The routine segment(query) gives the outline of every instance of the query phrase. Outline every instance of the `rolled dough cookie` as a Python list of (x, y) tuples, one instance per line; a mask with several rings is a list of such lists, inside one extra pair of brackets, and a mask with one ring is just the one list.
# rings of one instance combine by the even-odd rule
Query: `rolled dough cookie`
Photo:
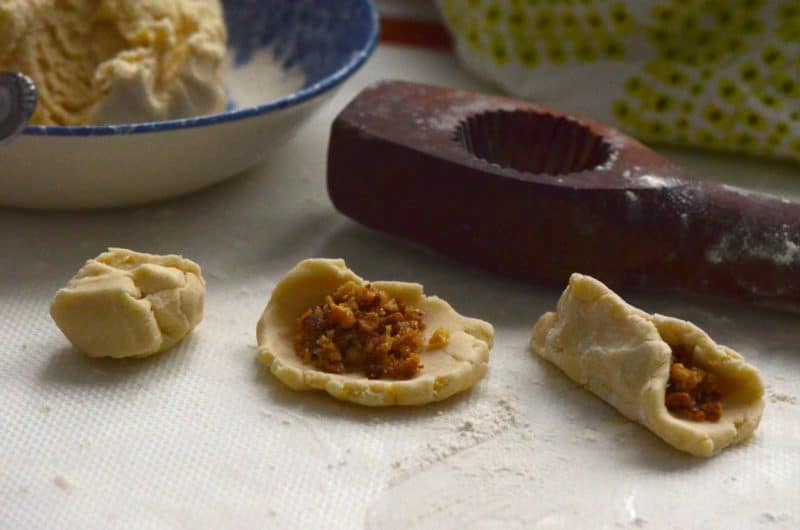
[[(419, 354), (423, 367), (413, 378), (404, 380), (370, 379), (362, 372), (329, 373), (304, 362), (295, 351), (293, 343), (298, 319), (307, 309), (323, 302), (329, 295), (348, 282), (365, 285), (365, 281), (347, 268), (344, 261), (339, 259), (310, 259), (301, 262), (278, 283), (257, 326), (258, 358), (281, 381), (294, 390), (320, 389), (338, 399), (369, 406), (420, 405), (444, 399), (471, 387), (485, 375), (493, 340), (493, 328), (489, 323), (459, 315), (447, 302), (434, 296), (425, 296), (420, 284), (388, 281), (369, 283), (373, 288), (382, 290), (392, 297), (422, 311), (426, 325), (425, 342), (430, 346)], [(441, 330), (447, 333), (447, 341), (429, 340)]]
[[(588, 276), (573, 274), (554, 311), (544, 314), (534, 326), (531, 344), (533, 352), (554, 363), (572, 379), (613, 406), (628, 418), (645, 426), (675, 448), (699, 456), (708, 457), (728, 446), (748, 438), (758, 425), (764, 405), (762, 398), (764, 391), (759, 372), (734, 351), (711, 340), (707, 334), (689, 322), (656, 314), (651, 315), (631, 306), (600, 282)], [(667, 409), (665, 397), (671, 376), (673, 349), (691, 356), (692, 363), (712, 376), (718, 382), (721, 399), (721, 416), (718, 421), (694, 421), (678, 417)]]
[(196, 263), (175, 255), (152, 255), (124, 249), (111, 248), (106, 252), (88, 261), (55, 297), (50, 308), (51, 316), (61, 330), (77, 349), (91, 357), (142, 357), (165, 351), (179, 342), (202, 320), (205, 285), (200, 268)]

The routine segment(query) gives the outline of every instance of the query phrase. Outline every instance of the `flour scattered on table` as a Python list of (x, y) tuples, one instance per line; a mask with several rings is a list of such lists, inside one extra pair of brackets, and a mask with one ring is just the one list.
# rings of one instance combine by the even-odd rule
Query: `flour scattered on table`
[(433, 429), (443, 431), (441, 435), (434, 438), (435, 441), (427, 443), (412, 455), (392, 463), (392, 468), (396, 470), (396, 475), (389, 480), (390, 485), (395, 485), (407, 479), (416, 473), (424, 471), (461, 453), (496, 438), (509, 430), (525, 426), (516, 405), (504, 398), (490, 399), (477, 404), (464, 414), (453, 417), (443, 416), (442, 420), (448, 422), (443, 426), (434, 424)]
[(759, 522), (770, 523), (782, 523), (787, 521), (790, 519), (790, 515), (786, 513), (775, 514), (768, 512), (763, 512), (759, 518)]
[(466, 421), (458, 428), (459, 432), (465, 433), (466, 432), (473, 432), (474, 430), (474, 424), (470, 421)]
[(785, 403), (793, 405), (797, 403), (797, 399), (795, 396), (788, 394), (779, 392), (770, 393), (770, 401), (773, 403)]
[(223, 282), (228, 280), (228, 276), (225, 274), (217, 271), (211, 270), (209, 270), (206, 274), (207, 277), (218, 282)]
[(595, 429), (586, 428), (583, 431), (582, 439), (588, 442), (598, 442), (598, 433)]

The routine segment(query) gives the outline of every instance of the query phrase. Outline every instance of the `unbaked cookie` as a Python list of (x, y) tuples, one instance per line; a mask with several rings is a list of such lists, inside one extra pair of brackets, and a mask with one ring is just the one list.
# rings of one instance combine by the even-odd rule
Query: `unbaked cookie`
[(554, 363), (572, 379), (612, 405), (628, 418), (645, 426), (675, 448), (699, 456), (707, 457), (750, 436), (759, 423), (764, 405), (763, 398), (764, 388), (758, 371), (733, 350), (717, 344), (703, 331), (689, 322), (656, 314), (651, 315), (631, 306), (600, 282), (588, 276), (573, 274), (557, 305), (556, 311), (544, 314), (534, 326), (531, 348), (535, 353)]
[(63, 289), (59, 290), (51, 304), (50, 313), (59, 328), (78, 350), (92, 357), (142, 357), (165, 351), (179, 342), (202, 320), (205, 285), (200, 268), (196, 263), (175, 255), (154, 255), (123, 249), (112, 248), (87, 262)]
[[(257, 327), (258, 355), (262, 363), (283, 383), (295, 390), (321, 389), (338, 399), (369, 406), (420, 405), (444, 399), (471, 387), (486, 374), (489, 355), (493, 342), (493, 328), (489, 323), (459, 315), (447, 302), (434, 296), (425, 296), (421, 284), (386, 281), (368, 283), (347, 268), (343, 260), (325, 259), (309, 259), (300, 263), (277, 284)], [(397, 371), (397, 378), (375, 377), (385, 373), (378, 370), (369, 375), (366, 370), (352, 371), (331, 362), (329, 356), (324, 364), (314, 364), (302, 358), (304, 341), (298, 339), (298, 330), (302, 330), (300, 323), (308, 321), (310, 311), (331, 301), (336, 292), (344, 300), (347, 296), (346, 290), (366, 287), (386, 294), (386, 304), (412, 315), (404, 326), (420, 330), (422, 350), (418, 354), (421, 367), (417, 370)], [(359, 326), (362, 322), (353, 322), (350, 315), (345, 314), (340, 317), (346, 326)]]

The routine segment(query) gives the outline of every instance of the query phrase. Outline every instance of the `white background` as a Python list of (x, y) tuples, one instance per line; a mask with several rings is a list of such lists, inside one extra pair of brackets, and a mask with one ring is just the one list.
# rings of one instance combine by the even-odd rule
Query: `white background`
[[(655, 296), (628, 298), (643, 308), (693, 320), (720, 342), (738, 349), (763, 372), (768, 389), (764, 419), (753, 440), (707, 461), (680, 454), (527, 352), (530, 328), (540, 314), (554, 306), (559, 290), (516, 283), (462, 267), (414, 246), (359, 227), (334, 211), (325, 192), (325, 158), (330, 122), (338, 110), (364, 85), (387, 76), (481, 89), (444, 53), (382, 47), (365, 69), (278, 155), (242, 178), (173, 202), (141, 208), (97, 213), (61, 214), (0, 210), (0, 529), (125, 528), (628, 528), (800, 528), (800, 432), (798, 318), (731, 303)], [(468, 315), (491, 321), (497, 329), (489, 376), (474, 391), (440, 404), (418, 409), (371, 410), (337, 402), (322, 394), (289, 392), (260, 368), (255, 359), (255, 325), (277, 279), (302, 258), (341, 257), (363, 278), (418, 281)], [(205, 320), (193, 335), (173, 351), (148, 360), (91, 361), (75, 355), (48, 316), (49, 299), (83, 263), (110, 245), (157, 253), (180, 253), (202, 264), (208, 284)], [(800, 188), (800, 170), (792, 166), (714, 155), (665, 151), (701, 175), (796, 196)]]

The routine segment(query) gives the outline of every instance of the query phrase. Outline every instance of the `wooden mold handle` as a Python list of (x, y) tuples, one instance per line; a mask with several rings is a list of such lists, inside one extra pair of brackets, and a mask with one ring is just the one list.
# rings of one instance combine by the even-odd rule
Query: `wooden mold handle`
[[(459, 143), (454, 123), (495, 105), (526, 110), (539, 108), (530, 104), (453, 90), (403, 83), (382, 83), (363, 92), (339, 115), (332, 127), (328, 164), (328, 190), (335, 208), (363, 225), (421, 243), (456, 260), (518, 279), (563, 286), (572, 272), (588, 273), (615, 288), (687, 290), (698, 293), (733, 297), (793, 311), (800, 311), (800, 204), (776, 197), (696, 179), (638, 143), (589, 120), (579, 122), (614, 145), (612, 165), (565, 175), (530, 175), (476, 158)], [(444, 115), (449, 128), (440, 125)], [(560, 127), (574, 136), (574, 129)]]

